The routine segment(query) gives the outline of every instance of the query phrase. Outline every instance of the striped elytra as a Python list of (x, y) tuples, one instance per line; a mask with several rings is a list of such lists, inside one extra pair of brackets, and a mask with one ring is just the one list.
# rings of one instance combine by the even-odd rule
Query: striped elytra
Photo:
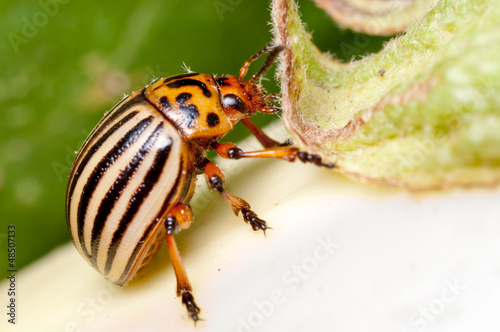
[(217, 78), (206, 74), (188, 73), (161, 79), (125, 98), (106, 114), (90, 134), (81, 148), (73, 165), (69, 180), (66, 199), (67, 223), (73, 241), (80, 254), (104, 277), (117, 284), (124, 284), (132, 279), (151, 261), (165, 239), (165, 220), (172, 208), (179, 204), (188, 204), (193, 193), (197, 171), (202, 173), (206, 156), (205, 151), (210, 145), (232, 129), (235, 123), (248, 115), (234, 108), (232, 104), (224, 105), (221, 99), (226, 93), (239, 94), (252, 111), (252, 105), (259, 105), (263, 103), (260, 91), (248, 101), (246, 86), (237, 80), (232, 83), (218, 84), (231, 77)]
[(72, 239), (80, 254), (98, 271), (106, 278), (118, 284), (126, 283), (135, 276), (138, 270), (154, 256), (164, 240), (164, 229), (161, 221), (172, 206), (189, 199), (190, 189), (195, 178), (190, 154), (186, 143), (178, 129), (151, 104), (146, 99), (142, 93), (136, 93), (127, 98), (110, 111), (89, 136), (76, 159), (70, 177), (67, 194), (67, 220)]
[[(255, 232), (268, 230), (266, 222), (258, 217), (246, 201), (227, 192), (224, 187), (224, 175), (217, 165), (207, 158), (206, 151), (213, 150), (221, 157), (230, 159), (251, 158), (276, 158), (290, 161), (299, 160), (333, 168), (332, 164), (322, 164), (320, 156), (310, 154), (288, 144), (280, 144), (269, 137), (248, 119), (257, 112), (276, 113), (279, 109), (268, 101), (277, 97), (266, 93), (254, 81), (269, 68), (283, 47), (270, 44), (249, 59), (240, 70), (240, 75), (215, 77), (205, 74), (185, 73), (158, 80), (145, 88), (128, 96), (107, 113), (90, 134), (79, 151), (70, 174), (66, 197), (66, 219), (73, 243), (85, 260), (107, 279), (118, 284), (125, 284), (139, 274), (152, 260), (162, 244), (166, 242), (177, 282), (177, 292), (191, 317), (196, 323), (200, 310), (195, 303), (190, 284), (174, 239), (175, 231), (188, 229), (194, 216), (188, 202), (194, 194), (196, 174), (204, 174), (210, 188), (220, 194), (238, 216), (239, 212)], [(263, 146), (265, 150), (244, 152), (231, 142), (218, 143), (240, 120)], [(269, 55), (261, 69), (248, 81), (243, 80), (251, 63), (267, 51)]]

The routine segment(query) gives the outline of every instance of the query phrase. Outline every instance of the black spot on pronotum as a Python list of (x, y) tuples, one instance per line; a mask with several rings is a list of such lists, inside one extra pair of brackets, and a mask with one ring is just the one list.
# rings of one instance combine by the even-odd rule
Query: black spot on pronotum
[(162, 96), (160, 99), (160, 102), (162, 105), (166, 110), (170, 110), (171, 108), (171, 106), (169, 102), (167, 97), (166, 96)]
[(203, 92), (203, 93), (206, 97), (210, 97), (213, 95), (204, 83), (198, 80), (191, 79), (187, 78), (189, 79), (181, 79), (167, 84), (167, 87), (172, 88), (178, 88), (186, 86), (196, 86), (200, 88)]
[(216, 114), (212, 112), (207, 115), (207, 119), (206, 120), (209, 127), (214, 127), (218, 125), (219, 123), (219, 116)]
[(176, 98), (176, 100), (179, 104), (179, 109), (182, 114), (183, 118), (183, 125), (184, 125), (188, 128), (192, 128), (194, 125), (194, 120), (199, 117), (199, 112), (196, 106), (192, 104), (186, 104), (186, 102), (193, 96), (189, 93), (180, 93)]
[(219, 87), (220, 86), (228, 86), (231, 84), (227, 82), (228, 78), (229, 77), (219, 77), (215, 79), (215, 80)]
[(242, 113), (246, 113), (246, 104), (237, 96), (233, 94), (228, 94), (223, 97), (223, 102), (224, 106), (230, 106)]
[(176, 98), (176, 100), (179, 104), (184, 105), (192, 96), (192, 94), (188, 93), (180, 93)]
[(195, 76), (199, 74), (197, 73), (183, 73), (185, 74), (180, 74), (172, 76), (169, 77), (164, 80), (164, 83), (167, 83), (173, 80), (182, 78)]

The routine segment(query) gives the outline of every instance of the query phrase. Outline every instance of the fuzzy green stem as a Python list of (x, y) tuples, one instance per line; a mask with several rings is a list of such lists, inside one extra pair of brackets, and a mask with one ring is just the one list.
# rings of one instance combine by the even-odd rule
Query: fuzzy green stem
[(276, 39), (290, 48), (283, 58), (279, 74), (282, 84), (284, 118), (292, 134), (300, 145), (323, 156), (330, 161), (336, 161), (341, 171), (363, 179), (403, 186), (413, 189), (438, 188), (454, 185), (488, 185), (500, 181), (500, 81), (500, 4), (492, 0), (471, 1), (459, 0), (438, 2), (421, 20), (410, 26), (404, 34), (391, 40), (381, 52), (352, 63), (341, 63), (320, 52), (312, 42), (300, 19), (297, 7), (293, 0), (277, 0), (272, 4)]

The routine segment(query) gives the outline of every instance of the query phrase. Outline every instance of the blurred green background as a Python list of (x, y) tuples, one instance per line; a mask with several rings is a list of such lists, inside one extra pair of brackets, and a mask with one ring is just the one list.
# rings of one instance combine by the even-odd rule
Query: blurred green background
[[(193, 4), (178, 0), (146, 1), (123, 0), (118, 4), (104, 1), (36, 0), (35, 1), (0, 2), (0, 104), (0, 209), (1, 273), (4, 278), (7, 268), (7, 226), (16, 224), (17, 268), (21, 268), (47, 253), (53, 248), (70, 240), (66, 227), (64, 202), (67, 179), (75, 154), (88, 134), (104, 113), (129, 92), (140, 89), (156, 78), (181, 73), (185, 64), (193, 71), (211, 74), (237, 74), (242, 63), (271, 40), (269, 8), (269, 0), (219, 0), (197, 1)], [(313, 34), (313, 39), (322, 50), (331, 52), (346, 61), (380, 49), (386, 38), (370, 37), (339, 29), (311, 0), (299, 1), (304, 20)], [(226, 139), (236, 141), (249, 134), (244, 128), (239, 126)], [(279, 92), (271, 74), (267, 74), (269, 80), (263, 83), (269, 92)], [(277, 118), (275, 116), (257, 116), (256, 122), (262, 125)], [(257, 63), (252, 69), (259, 69)]]

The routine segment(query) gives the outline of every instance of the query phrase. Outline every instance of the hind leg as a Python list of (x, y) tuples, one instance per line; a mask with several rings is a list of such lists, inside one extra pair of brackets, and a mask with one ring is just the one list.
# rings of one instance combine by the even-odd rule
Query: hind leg
[(165, 219), (166, 239), (169, 254), (174, 270), (177, 282), (177, 296), (182, 296), (182, 303), (186, 306), (188, 313), (195, 323), (200, 319), (198, 315), (200, 311), (195, 302), (192, 293), (192, 288), (185, 269), (173, 235), (175, 228), (185, 229), (189, 227), (193, 218), (192, 212), (189, 206), (179, 203), (172, 210)]

